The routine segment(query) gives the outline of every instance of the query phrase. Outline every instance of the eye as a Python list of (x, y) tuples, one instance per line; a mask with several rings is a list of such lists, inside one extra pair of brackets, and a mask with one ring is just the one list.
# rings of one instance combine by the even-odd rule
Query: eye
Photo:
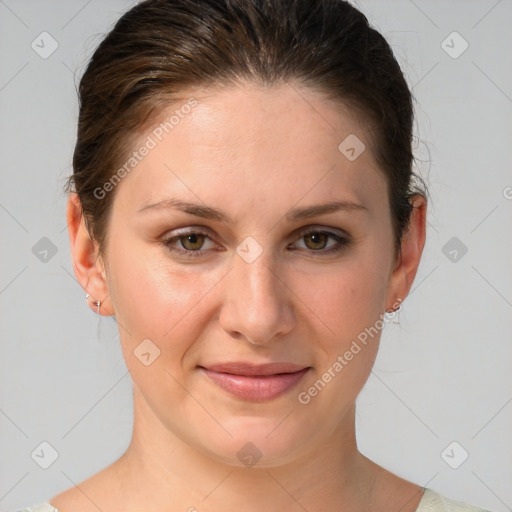
[[(342, 236), (340, 233), (316, 228), (310, 228), (305, 231), (301, 232), (299, 240), (304, 240), (304, 248), (313, 252), (317, 252), (323, 254), (337, 252), (341, 250), (351, 242), (347, 236)], [(328, 244), (330, 239), (332, 243)]]
[[(208, 233), (196, 228), (175, 232), (170, 236), (163, 239), (161, 243), (172, 253), (177, 255), (191, 258), (204, 256), (207, 251), (216, 247), (216, 245)], [(318, 256), (336, 253), (340, 251), (350, 244), (350, 237), (337, 232), (316, 228), (309, 228), (300, 233), (299, 241), (305, 240), (302, 248), (293, 244), (288, 247), (292, 250), (300, 249), (314, 253), (318, 253)]]
[[(205, 252), (205, 248), (205, 242), (209, 241), (211, 245), (206, 247), (207, 250), (215, 247), (215, 245), (207, 233), (201, 231), (196, 229), (197, 230), (190, 230), (175, 234), (171, 237), (165, 238), (162, 242), (170, 251), (186, 257), (194, 257), (201, 256), (201, 253)], [(177, 243), (181, 248), (176, 246)]]

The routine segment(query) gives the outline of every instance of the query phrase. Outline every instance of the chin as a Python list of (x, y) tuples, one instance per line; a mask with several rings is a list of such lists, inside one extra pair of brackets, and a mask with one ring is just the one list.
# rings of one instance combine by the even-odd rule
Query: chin
[(222, 423), (233, 436), (219, 434), (213, 435), (206, 433), (202, 439), (208, 443), (203, 445), (199, 448), (211, 458), (232, 466), (251, 468), (267, 468), (281, 466), (291, 462), (305, 452), (314, 437), (314, 433), (302, 428), (300, 423), (293, 419), (293, 412), (288, 418), (283, 414), (278, 417), (238, 417)]

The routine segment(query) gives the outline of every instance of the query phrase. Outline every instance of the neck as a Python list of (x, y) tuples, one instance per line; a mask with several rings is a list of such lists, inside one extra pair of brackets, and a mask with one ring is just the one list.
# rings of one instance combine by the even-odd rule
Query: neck
[(117, 473), (122, 484), (123, 511), (163, 509), (199, 511), (230, 509), (251, 512), (293, 510), (365, 510), (372, 499), (372, 491), (380, 469), (357, 450), (354, 423), (355, 406), (351, 408), (330, 437), (315, 445), (301, 458), (283, 465), (267, 467), (253, 466), (249, 468), (234, 466), (215, 460), (190, 446), (160, 423), (136, 388), (134, 395), (134, 425), (131, 443), (125, 454), (115, 463)]

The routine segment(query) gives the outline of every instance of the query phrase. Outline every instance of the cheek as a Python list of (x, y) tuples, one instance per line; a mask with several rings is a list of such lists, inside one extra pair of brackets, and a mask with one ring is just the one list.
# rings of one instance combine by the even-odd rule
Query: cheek
[(327, 407), (333, 414), (333, 422), (346, 412), (346, 406), (354, 401), (367, 380), (372, 368), (378, 351), (380, 335), (383, 327), (381, 316), (385, 299), (387, 286), (385, 267), (386, 263), (385, 258), (379, 257), (383, 252), (376, 237), (373, 241), (367, 240), (364, 248), (361, 246), (356, 255), (348, 256), (335, 268), (304, 280), (296, 279), (300, 297), (307, 297), (307, 307), (317, 316), (319, 328), (314, 341), (316, 349), (315, 357), (317, 370), (300, 390), (306, 394), (301, 397), (315, 403), (315, 407)]
[[(302, 406), (330, 412), (324, 420), (334, 428), (357, 397), (369, 377), (378, 351), (380, 335), (383, 327), (381, 316), (386, 287), (383, 270), (374, 257), (368, 258), (361, 256), (341, 265), (337, 272), (331, 272), (330, 276), (322, 275), (307, 283), (311, 288), (307, 305), (319, 320), (320, 327), (314, 340), (315, 346), (316, 370), (299, 390), (298, 401)], [(308, 296), (304, 286), (301, 296)], [(311, 415), (312, 426), (316, 415)]]
[(317, 273), (313, 276), (307, 276), (295, 279), (294, 287), (299, 297), (303, 298), (308, 307), (316, 316), (328, 336), (324, 340), (331, 340), (330, 344), (334, 348), (340, 348), (367, 327), (373, 325), (382, 313), (385, 301), (387, 285), (385, 270), (385, 265), (375, 255), (380, 253), (375, 249), (369, 248), (347, 256), (338, 265), (332, 266), (324, 272)]
[(173, 353), (172, 362), (180, 362), (180, 353), (185, 351), (199, 335), (202, 328), (202, 318), (196, 314), (192, 317), (201, 301), (221, 278), (218, 271), (200, 273), (183, 267), (178, 270), (178, 265), (165, 257), (165, 248), (155, 248), (151, 250), (141, 247), (139, 251), (129, 251), (121, 244), (117, 244), (111, 254), (111, 270), (109, 285), (127, 361), (128, 365), (134, 349), (145, 339), (151, 339), (163, 353)]

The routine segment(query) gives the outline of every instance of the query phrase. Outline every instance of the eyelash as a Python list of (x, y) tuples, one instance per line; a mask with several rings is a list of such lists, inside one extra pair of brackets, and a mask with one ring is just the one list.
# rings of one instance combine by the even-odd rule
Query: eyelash
[[(300, 232), (298, 239), (300, 239), (313, 234), (322, 234), (333, 239), (338, 243), (328, 249), (321, 249), (317, 250), (309, 249), (304, 249), (314, 253), (318, 253), (318, 256), (335, 254), (341, 251), (348, 246), (351, 242), (350, 238), (346, 236), (342, 236), (335, 232), (316, 228), (309, 228)], [(179, 249), (171, 246), (172, 243), (184, 237), (192, 235), (202, 235), (213, 241), (207, 232), (203, 231), (199, 229), (184, 231), (162, 240), (162, 243), (170, 252), (190, 258), (202, 257), (206, 251), (201, 249), (195, 250)]]

